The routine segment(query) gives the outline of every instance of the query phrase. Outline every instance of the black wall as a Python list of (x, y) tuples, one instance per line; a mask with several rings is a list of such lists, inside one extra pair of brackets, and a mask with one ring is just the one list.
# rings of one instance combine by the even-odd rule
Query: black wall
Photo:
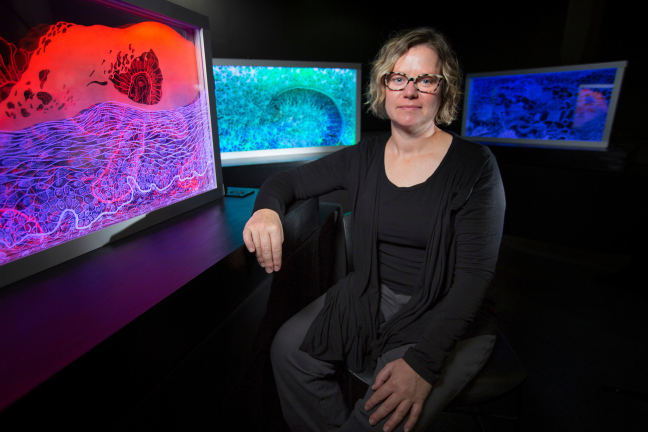
[[(641, 205), (646, 201), (648, 146), (641, 127), (646, 111), (643, 101), (648, 100), (648, 87), (643, 83), (647, 73), (642, 15), (618, 2), (599, 0), (584, 0), (529, 2), (440, 1), (416, 6), (406, 3), (392, 12), (372, 1), (266, 0), (172, 0), (178, 4), (210, 17), (213, 57), (291, 60), (362, 62), (364, 83), (369, 73), (368, 65), (390, 33), (401, 29), (425, 25), (434, 27), (445, 33), (453, 44), (466, 73), (624, 60), (628, 61), (610, 145), (621, 152), (614, 169), (600, 163), (593, 152), (578, 152), (565, 156), (556, 152), (540, 150), (536, 153), (512, 148), (500, 148), (496, 151), (507, 192), (508, 206), (505, 233), (596, 250), (636, 252), (647, 237)], [(226, 169), (223, 174), (226, 186), (258, 187), (271, 173), (288, 168), (291, 164)], [(389, 124), (362, 113), (362, 132), (389, 131)], [(455, 121), (448, 129), (459, 133), (461, 122)]]
[[(503, 1), (439, 1), (416, 7), (406, 3), (392, 12), (374, 1), (272, 0), (171, 0), (175, 3), (208, 16), (210, 20), (213, 57), (289, 60), (360, 62), (365, 66), (364, 77), (368, 75), (368, 65), (389, 34), (400, 29), (426, 25), (434, 27), (445, 33), (453, 44), (466, 73), (624, 60), (629, 60), (612, 138), (616, 144), (643, 144), (641, 130), (636, 125), (642, 121), (643, 101), (648, 100), (648, 86), (643, 84), (646, 40), (642, 15), (619, 2), (600, 0), (545, 0), (541, 2)], [(388, 124), (364, 115), (363, 130), (388, 129)], [(460, 130), (456, 121), (451, 129)]]

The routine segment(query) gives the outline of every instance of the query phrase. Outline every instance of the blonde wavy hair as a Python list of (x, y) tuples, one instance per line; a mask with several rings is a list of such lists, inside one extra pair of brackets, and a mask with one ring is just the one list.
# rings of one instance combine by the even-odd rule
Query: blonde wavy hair
[(433, 49), (439, 58), (441, 65), (441, 74), (445, 78), (441, 84), (441, 103), (435, 118), (435, 123), (448, 125), (454, 120), (458, 112), (461, 93), (462, 75), (456, 55), (443, 34), (431, 28), (425, 27), (402, 31), (389, 39), (383, 46), (372, 64), (370, 82), (366, 93), (368, 110), (380, 119), (388, 119), (385, 107), (386, 88), (384, 84), (384, 75), (392, 71), (397, 61), (402, 56), (411, 48), (420, 45), (424, 45)]

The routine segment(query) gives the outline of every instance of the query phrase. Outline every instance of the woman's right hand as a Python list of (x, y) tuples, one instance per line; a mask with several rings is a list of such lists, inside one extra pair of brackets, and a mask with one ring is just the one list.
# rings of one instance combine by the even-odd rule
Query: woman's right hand
[(281, 268), (282, 244), (284, 240), (283, 228), (279, 216), (275, 211), (268, 209), (260, 209), (253, 214), (246, 224), (243, 233), (243, 238), (246, 246), (250, 252), (256, 252), (256, 256), (260, 265), (265, 268), (267, 273), (271, 273), (277, 271)]

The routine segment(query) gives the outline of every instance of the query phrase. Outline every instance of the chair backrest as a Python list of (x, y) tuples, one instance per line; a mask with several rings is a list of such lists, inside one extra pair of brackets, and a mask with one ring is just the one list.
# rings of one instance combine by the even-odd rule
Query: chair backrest
[(352, 214), (353, 213), (349, 212), (344, 215), (343, 220), (344, 233), (345, 237), (346, 253), (347, 273), (354, 272), (353, 257), (353, 248), (351, 234)]

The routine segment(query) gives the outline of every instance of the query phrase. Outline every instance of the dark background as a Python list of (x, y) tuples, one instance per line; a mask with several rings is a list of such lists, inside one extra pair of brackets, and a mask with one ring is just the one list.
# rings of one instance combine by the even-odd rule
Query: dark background
[[(446, 34), (454, 46), (465, 73), (470, 73), (612, 61), (628, 61), (611, 140), (611, 150), (603, 152), (494, 146), (507, 194), (505, 232), (494, 289), (499, 298), (500, 326), (530, 373), (522, 389), (523, 431), (645, 430), (648, 340), (643, 293), (646, 286), (631, 279), (642, 275), (646, 262), (646, 208), (648, 204), (648, 144), (643, 137), (647, 76), (644, 16), (620, 1), (584, 0), (531, 2), (441, 1), (430, 3), (402, 2), (392, 10), (370, 1), (172, 0), (180, 5), (210, 17), (213, 57), (362, 63), (365, 82), (373, 56), (393, 31), (424, 25), (435, 27)], [(168, 350), (167, 327), (157, 327), (170, 315), (195, 316), (197, 300), (184, 301), (176, 295), (143, 319), (152, 324), (150, 333), (160, 336), (160, 350)], [(226, 186), (259, 187), (269, 175), (295, 165), (287, 163), (224, 168), (223, 175)], [(196, 381), (208, 386), (222, 381), (208, 361), (215, 357), (239, 361), (237, 356), (219, 356), (217, 351), (234, 342), (217, 340), (212, 358), (199, 349), (194, 354), (204, 368), (193, 368)], [(110, 352), (101, 362), (113, 362), (133, 374), (130, 355), (146, 369), (150, 358), (107, 343), (94, 357)], [(389, 130), (389, 124), (363, 113), (362, 130), (364, 135)], [(188, 379), (180, 389), (197, 394), (192, 399), (180, 390), (170, 401), (187, 398), (186, 406), (203, 395)], [(38, 9), (39, 1), (0, 0), (17, 9)], [(208, 274), (209, 281), (198, 280), (180, 293), (182, 297), (208, 286), (215, 278)], [(604, 385), (636, 392), (631, 396), (601, 391)], [(70, 386), (69, 375), (61, 374), (50, 388)], [(118, 380), (116, 398), (128, 402)], [(140, 349), (155, 354), (149, 339)], [(477, 430), (439, 425), (438, 430)], [(93, 376), (95, 369), (81, 370), (79, 377)], [(161, 424), (174, 412), (170, 410), (157, 418)], [(456, 120), (448, 129), (459, 132), (461, 123)], [(235, 337), (227, 326), (220, 335)], [(122, 339), (142, 330), (137, 325)], [(212, 403), (208, 397), (195, 408)], [(344, 196), (329, 197), (343, 204)], [(221, 286), (244, 286), (240, 281)], [(133, 338), (134, 346), (147, 338)], [(230, 273), (238, 276), (250, 273), (241, 271)]]
[[(273, 1), (255, 0), (172, 0), (177, 4), (208, 16), (210, 21), (213, 57), (230, 58), (351, 62), (362, 62), (365, 82), (369, 72), (368, 65), (390, 34), (401, 29), (422, 26), (432, 26), (448, 36), (466, 73), (470, 73), (625, 60), (629, 61), (611, 140), (617, 145), (643, 144), (640, 127), (643, 102), (648, 98), (648, 88), (643, 82), (645, 59), (645, 40), (641, 15), (619, 2), (600, 0), (546, 0), (541, 2), (503, 1), (447, 1), (425, 2), (418, 5), (402, 2), (391, 9), (374, 1), (278, 0)], [(362, 129), (368, 131), (387, 129), (388, 125), (363, 114)], [(458, 120), (449, 128), (459, 132)]]
[[(390, 34), (404, 28), (431, 26), (445, 33), (454, 46), (465, 73), (472, 73), (615, 61), (628, 61), (611, 136), (611, 150), (603, 152), (491, 146), (499, 162), (507, 198), (505, 233), (493, 289), (498, 298), (499, 324), (530, 374), (522, 388), (522, 430), (539, 431), (647, 430), (646, 405), (648, 327), (645, 323), (644, 269), (646, 264), (648, 189), (648, 143), (643, 134), (648, 96), (644, 17), (627, 2), (606, 0), (490, 1), (399, 2), (392, 10), (373, 1), (330, 1), (318, 0), (276, 1), (172, 0), (210, 17), (213, 57), (232, 58), (353, 62), (362, 62), (365, 86), (371, 60)], [(291, 167), (291, 163), (262, 166), (223, 168), (225, 186), (259, 187), (265, 178), (274, 172)], [(362, 134), (389, 130), (389, 124), (362, 113)], [(478, 430), (462, 423), (456, 424), (439, 417), (434, 430)], [(490, 430), (507, 430), (502, 423), (492, 423)], [(460, 132), (460, 121), (455, 121), (448, 129)], [(343, 196), (324, 198), (345, 204)]]
[[(644, 101), (648, 100), (648, 88), (643, 81), (647, 75), (643, 16), (622, 2), (587, 0), (528, 2), (441, 1), (417, 4), (402, 3), (394, 7), (368, 1), (280, 0), (172, 0), (176, 4), (210, 17), (212, 57), (307, 61), (352, 62), (363, 64), (363, 88), (369, 75), (369, 65), (381, 45), (396, 31), (419, 26), (432, 26), (445, 33), (455, 48), (465, 74), (472, 73), (615, 61), (628, 61), (611, 136), (610, 151), (557, 150), (491, 146), (499, 162), (507, 195), (506, 234), (606, 252), (642, 253), (647, 234), (642, 208), (648, 204), (644, 191), (648, 186), (648, 145), (643, 134)], [(46, 0), (0, 0), (12, 13), (2, 14), (3, 33), (21, 35), (21, 31), (41, 23), (16, 20), (14, 14), (50, 22), (53, 8), (73, 17), (77, 0), (58, 0), (56, 9)], [(268, 176), (298, 163), (223, 168), (224, 184), (228, 187), (259, 187)], [(389, 122), (376, 119), (363, 110), (361, 125), (363, 136), (389, 131)], [(324, 200), (338, 202), (347, 210), (345, 194), (328, 195)], [(460, 119), (446, 129), (460, 133)], [(105, 14), (105, 6), (97, 6), (98, 13)]]
[[(368, 1), (281, 0), (277, 1), (243, 0), (234, 2), (217, 0), (173, 0), (177, 4), (209, 16), (213, 57), (288, 60), (359, 62), (363, 64), (363, 80), (365, 87), (370, 64), (382, 43), (395, 31), (420, 26), (433, 26), (447, 35), (456, 51), (465, 73), (471, 73), (613, 61), (628, 61), (611, 138), (611, 151), (605, 152), (499, 147), (492, 147), (500, 165), (508, 201), (505, 233), (517, 236), (607, 252), (640, 253), (647, 236), (642, 208), (646, 201), (648, 147), (641, 125), (645, 114), (644, 101), (648, 99), (648, 86), (644, 85), (645, 45), (640, 14), (619, 2), (592, 0), (525, 2), (438, 2), (415, 4), (401, 3), (393, 9)], [(268, 175), (294, 165), (274, 164), (265, 166), (224, 168), (225, 186), (259, 187)], [(389, 130), (389, 122), (377, 120), (363, 111), (362, 130), (364, 135)], [(345, 204), (344, 196), (334, 195), (325, 199)], [(460, 119), (447, 128), (460, 133)]]
[[(505, 232), (493, 290), (498, 298), (498, 323), (530, 374), (522, 389), (522, 430), (539, 431), (647, 430), (646, 407), (648, 328), (645, 323), (644, 269), (646, 264), (648, 189), (648, 143), (643, 135), (648, 95), (644, 17), (623, 1), (585, 0), (526, 2), (472, 1), (399, 2), (392, 11), (374, 1), (246, 1), (173, 0), (178, 4), (209, 16), (213, 57), (235, 58), (352, 62), (362, 62), (365, 86), (371, 60), (392, 32), (405, 28), (430, 25), (447, 34), (466, 73), (472, 73), (615, 61), (628, 61), (611, 136), (611, 150), (604, 152), (491, 146), (499, 164), (507, 196)], [(271, 173), (288, 168), (292, 164), (223, 168), (225, 186), (258, 187)], [(389, 130), (389, 124), (362, 114), (362, 134)], [(447, 417), (438, 419), (435, 430), (479, 430), (445, 421)], [(493, 423), (489, 430), (509, 430), (501, 423)], [(459, 133), (461, 121), (455, 121), (448, 129)], [(339, 195), (324, 199), (346, 203)], [(605, 388), (620, 388), (619, 392), (606, 392)]]

